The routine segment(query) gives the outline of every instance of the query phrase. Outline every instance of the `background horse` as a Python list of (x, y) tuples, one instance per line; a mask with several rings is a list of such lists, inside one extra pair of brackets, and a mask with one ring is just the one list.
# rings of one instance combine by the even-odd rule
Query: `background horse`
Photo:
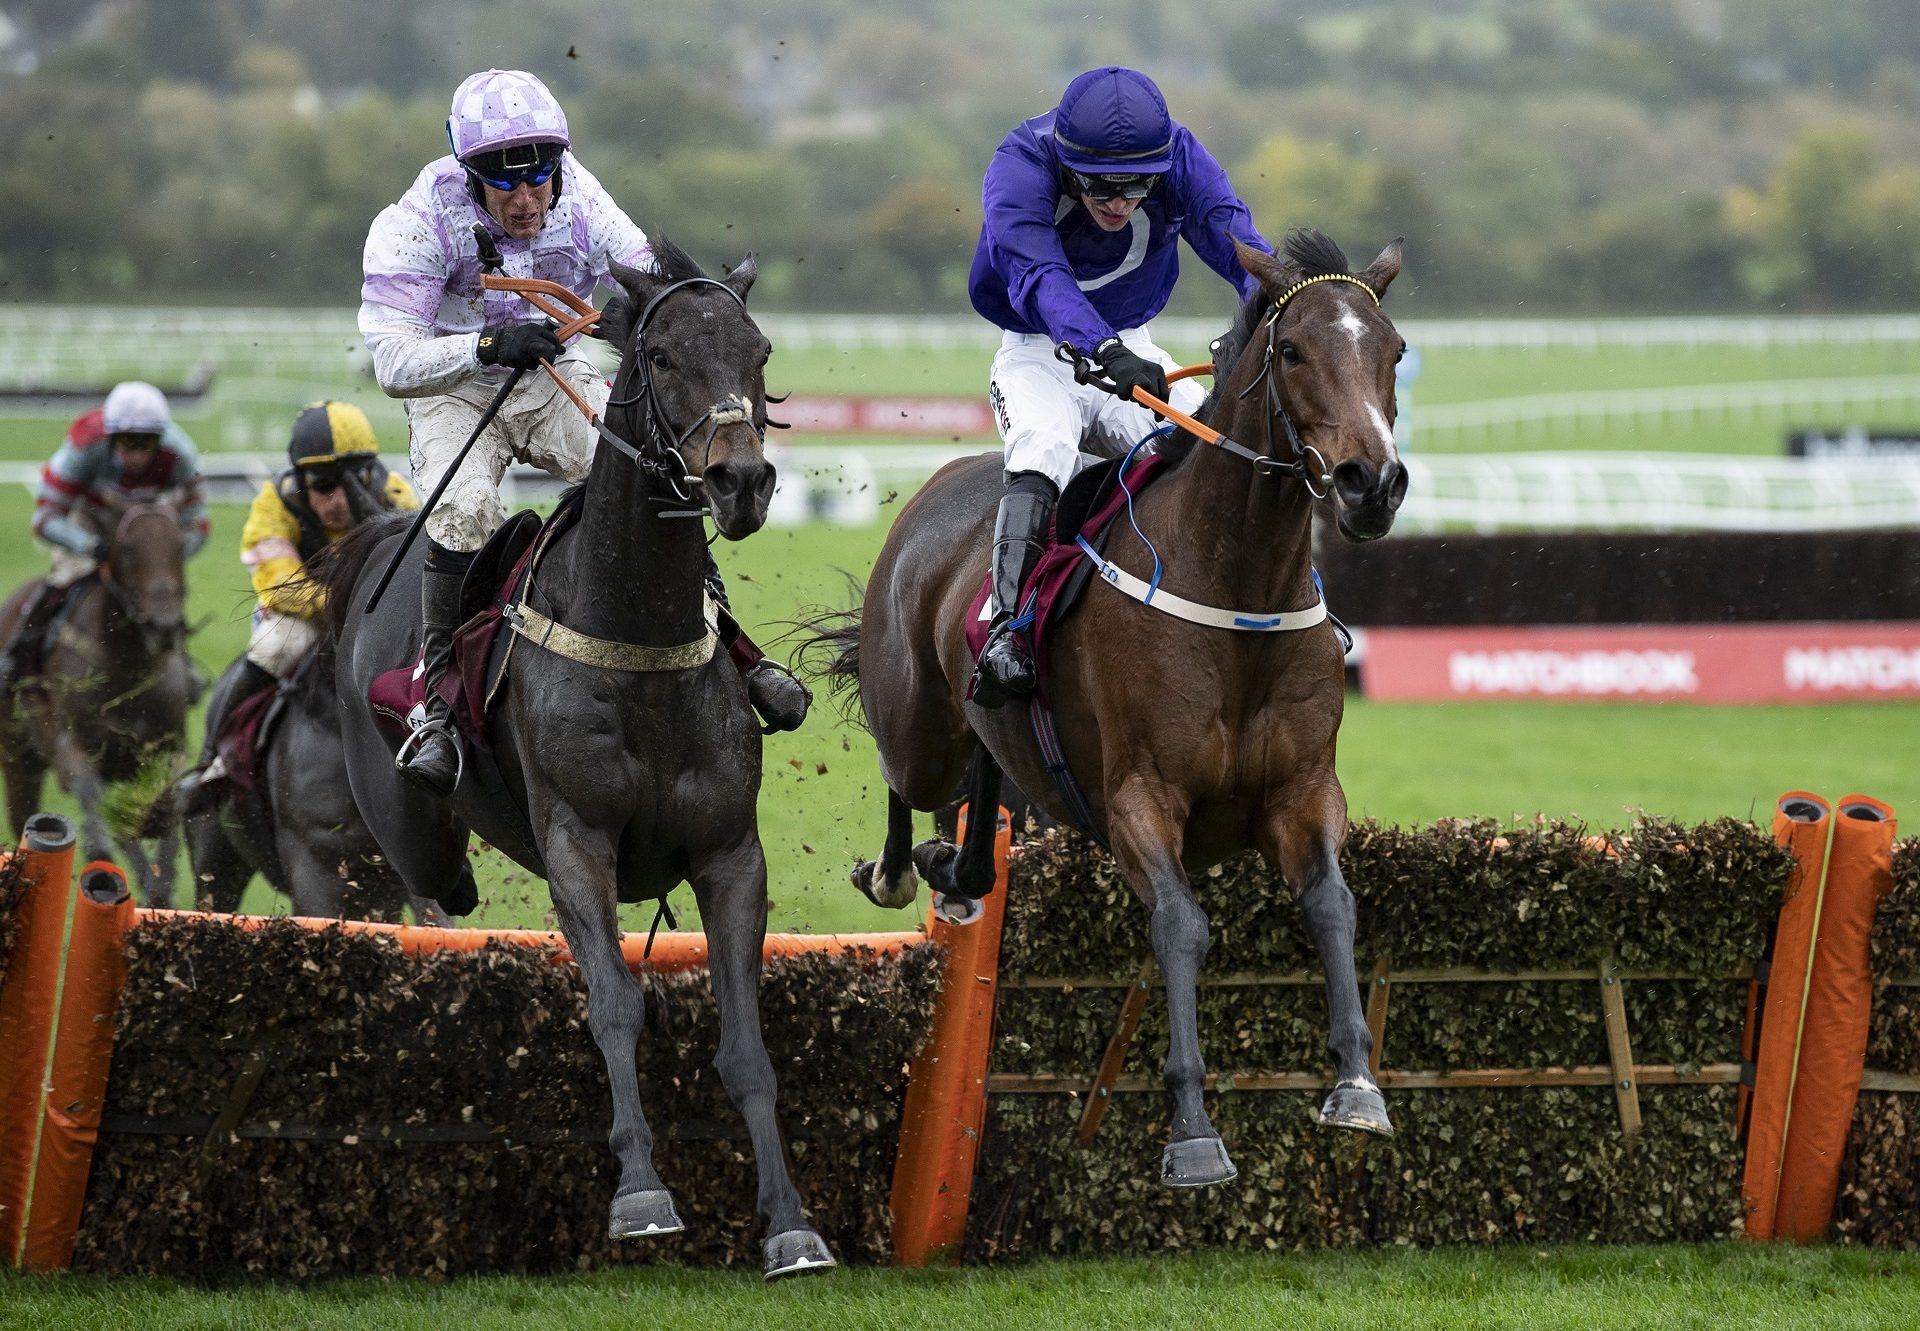
[[(334, 653), (326, 645), (311, 652), (282, 687), (282, 711), (265, 752), (257, 759), (254, 790), (219, 787), (198, 807), (181, 811), (198, 906), (213, 911), (234, 912), (255, 872), (289, 898), (293, 914), (301, 916), (399, 919), (408, 905), (421, 924), (448, 925), (451, 920), (431, 899), (409, 895), (398, 873), (391, 867), (353, 801), (340, 731), (340, 712), (333, 681)], [(241, 668), (244, 656), (229, 666), (229, 674)]]
[(503, 698), (493, 712), (488, 739), (509, 799), (490, 798), (470, 751), (467, 774), (449, 805), (403, 782), (391, 761), (395, 743), (375, 727), (366, 692), (378, 673), (417, 659), (420, 563), (409, 560), (374, 613), (364, 611), (369, 589), (395, 549), (396, 522), (375, 520), (341, 542), (319, 572), (339, 646), (337, 678), (353, 792), (375, 835), (412, 891), (449, 903), (470, 827), (549, 883), (560, 925), (588, 983), (590, 1026), (605, 1059), (615, 1107), (611, 1145), (622, 1166), (609, 1226), (616, 1238), (671, 1232), (682, 1225), (652, 1160), (653, 1135), (642, 1110), (634, 1064), (645, 1001), (620, 952), (616, 903), (661, 899), (680, 882), (691, 882), (707, 934), (713, 990), (723, 1027), (714, 1064), (751, 1131), (769, 1276), (834, 1264), (825, 1244), (807, 1222), (789, 1175), (775, 1116), (775, 1077), (760, 1034), (759, 993), (768, 873), (756, 823), (762, 740), (740, 676), (715, 641), (703, 580), (706, 557), (703, 505), (722, 536), (740, 540), (764, 524), (776, 477), (763, 452), (766, 406), (763, 371), (771, 347), (744, 308), (756, 272), (750, 259), (721, 282), (706, 277), (685, 253), (656, 240), (657, 274), (615, 268), (626, 293), (608, 304), (601, 331), (622, 350), (603, 436), (581, 495), (580, 520), (550, 547), (524, 600), (567, 630), (602, 641), (582, 655), (628, 658), (623, 666), (592, 665), (527, 640), (515, 642)]
[[(1369, 1042), (1353, 962), (1354, 906), (1337, 862), (1348, 822), (1333, 759), (1343, 704), (1343, 651), (1330, 624), (1283, 632), (1243, 632), (1190, 622), (1146, 605), (1096, 581), (1046, 649), (1059, 737), (1097, 834), (1150, 914), (1152, 946), (1165, 980), (1171, 1036), (1164, 1074), (1176, 1107), (1161, 1178), (1174, 1186), (1223, 1182), (1237, 1173), (1202, 1104), (1203, 1065), (1196, 1024), (1196, 978), (1208, 948), (1207, 922), (1188, 877), (1251, 846), (1278, 868), (1296, 892), (1325, 970), (1338, 1082), (1321, 1109), (1322, 1123), (1391, 1133), (1382, 1098), (1368, 1071)], [(1404, 345), (1377, 303), (1401, 266), (1398, 240), (1356, 276), (1337, 246), (1317, 231), (1289, 235), (1283, 260), (1241, 247), (1240, 259), (1261, 284), (1227, 339), (1244, 347), (1205, 413), (1218, 430), (1262, 454), (1253, 461), (1182, 435), (1167, 444), (1185, 458), (1133, 502), (1136, 523), (1113, 526), (1106, 557), (1143, 580), (1164, 564), (1163, 593), (1258, 618), (1317, 605), (1309, 545), (1316, 494), (1330, 495), (1339, 530), (1356, 541), (1384, 536), (1405, 493), (1406, 473), (1393, 446), (1394, 367)], [(975, 898), (991, 886), (991, 819), (975, 819), (959, 857), (939, 842), (912, 847), (912, 811), (939, 807), (974, 760), (973, 807), (993, 808), (1004, 772), (1061, 822), (1078, 822), (1042, 760), (1026, 708), (983, 709), (963, 700), (975, 665), (964, 638), (966, 615), (983, 582), (1002, 481), (998, 456), (949, 463), (901, 511), (878, 557), (858, 620), (820, 637), (839, 652), (828, 672), (838, 687), (855, 682), (889, 792), (888, 834), (880, 861), (857, 868), (855, 881), (880, 904), (904, 906), (914, 898), (916, 870), (948, 897)]]
[[(95, 859), (110, 859), (112, 843), (101, 805), (108, 784), (141, 778), (153, 764), (172, 764), (184, 747), (185, 716), (198, 691), (185, 650), (183, 539), (176, 508), (159, 502), (128, 505), (120, 514), (97, 577), (74, 589), (50, 640), (39, 677), (16, 681), (9, 699), (10, 733), (0, 764), (6, 784), (8, 811), (17, 835), (39, 806), (47, 768), (82, 807), (82, 852)], [(123, 864), (141, 885), (147, 905), (171, 906), (178, 823), (165, 816), (154, 854), (148, 855), (136, 833), (119, 838)], [(10, 635), (36, 582), (18, 589), (0, 611), (0, 638)]]

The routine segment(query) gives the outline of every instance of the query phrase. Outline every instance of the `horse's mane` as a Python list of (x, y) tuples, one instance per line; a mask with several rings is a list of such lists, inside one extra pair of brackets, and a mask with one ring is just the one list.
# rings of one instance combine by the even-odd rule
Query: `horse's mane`
[(413, 511), (397, 510), (379, 513), (356, 526), (309, 561), (307, 577), (323, 591), (325, 598), (323, 641), (336, 644), (349, 612), (354, 587), (380, 541), (403, 531), (416, 515)]
[[(1301, 227), (1289, 230), (1282, 241), (1281, 256), (1290, 270), (1296, 270), (1299, 278), (1327, 275), (1351, 275), (1349, 261), (1338, 243), (1317, 228)], [(1214, 388), (1195, 418), (1211, 425), (1218, 393), (1236, 369), (1240, 358), (1253, 350), (1255, 332), (1272, 306), (1264, 288), (1258, 288), (1242, 305), (1224, 337), (1239, 347), (1230, 365), (1223, 366), (1214, 381)], [(1161, 451), (1178, 462), (1188, 456), (1197, 439), (1185, 430), (1177, 430), (1159, 446)]]
[[(602, 311), (598, 335), (615, 347), (624, 347), (644, 306), (635, 288), (643, 272), (616, 263), (613, 267), (614, 274), (623, 289), (611, 298)], [(692, 256), (661, 234), (650, 238), (652, 268), (643, 275), (667, 283), (709, 276)]]

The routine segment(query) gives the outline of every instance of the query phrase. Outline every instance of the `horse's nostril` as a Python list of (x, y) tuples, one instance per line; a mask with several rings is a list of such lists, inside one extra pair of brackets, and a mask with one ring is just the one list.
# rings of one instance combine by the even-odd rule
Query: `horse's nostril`
[(1374, 484), (1375, 472), (1371, 463), (1361, 459), (1353, 459), (1338, 464), (1333, 470), (1333, 484), (1340, 501), (1348, 507), (1360, 507), (1366, 503)]
[(1403, 502), (1407, 492), (1410, 478), (1406, 467), (1398, 461), (1387, 464), (1387, 479), (1385, 487), (1385, 499), (1387, 508), (1395, 513)]

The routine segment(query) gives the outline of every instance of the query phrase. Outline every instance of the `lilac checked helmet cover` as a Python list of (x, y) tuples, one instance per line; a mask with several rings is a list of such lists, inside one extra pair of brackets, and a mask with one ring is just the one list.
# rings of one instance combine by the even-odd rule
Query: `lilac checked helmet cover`
[(564, 146), (570, 143), (565, 113), (542, 81), (528, 72), (491, 69), (467, 77), (455, 92), (446, 128), (455, 157), (465, 159), (476, 153), (538, 142), (556, 142)]

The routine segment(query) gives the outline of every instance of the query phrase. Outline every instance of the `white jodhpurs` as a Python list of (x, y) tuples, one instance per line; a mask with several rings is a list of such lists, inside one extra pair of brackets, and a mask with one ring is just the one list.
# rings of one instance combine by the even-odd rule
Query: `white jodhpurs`
[(252, 629), (246, 657), (278, 679), (287, 679), (318, 640), (321, 632), (316, 621), (281, 614), (263, 607), (256, 607), (252, 619)]
[[(589, 470), (599, 435), (544, 370), (529, 370), (475, 445), (425, 524), (427, 535), (440, 546), (457, 552), (476, 552), (507, 516), (498, 491), (508, 461), (525, 462), (570, 483), (584, 479)], [(430, 495), (499, 390), (500, 380), (483, 374), (442, 396), (409, 400), (410, 458), (416, 487), (423, 498)], [(597, 414), (603, 412), (611, 392), (603, 373), (582, 356), (565, 355), (556, 366)]]
[[(1119, 456), (1161, 423), (1146, 409), (1089, 385), (1075, 382), (1072, 366), (1056, 359), (1054, 344), (1046, 335), (1006, 332), (990, 370), (990, 401), (1004, 449), (1007, 473), (1037, 472), (1048, 476), (1060, 490), (1083, 467), (1106, 456)], [(1123, 330), (1117, 335), (1130, 350), (1173, 371), (1179, 364), (1153, 343), (1147, 328)], [(1171, 384), (1171, 405), (1191, 414), (1204, 402), (1206, 390), (1192, 379)]]

